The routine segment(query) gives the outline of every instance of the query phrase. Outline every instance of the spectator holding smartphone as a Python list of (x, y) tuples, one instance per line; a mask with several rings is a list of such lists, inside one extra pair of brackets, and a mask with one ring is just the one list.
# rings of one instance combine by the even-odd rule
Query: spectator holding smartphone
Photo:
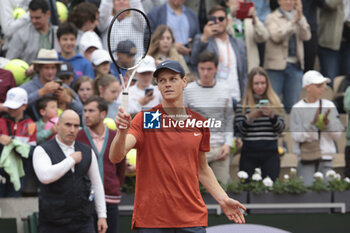
[(278, 152), (278, 138), (285, 128), (284, 120), (282, 114), (284, 113), (282, 105), (277, 95), (273, 90), (269, 81), (269, 77), (264, 69), (260, 67), (255, 67), (250, 72), (248, 76), (248, 83), (246, 89), (245, 95), (243, 98), (242, 103), (237, 105), (235, 121), (236, 132), (236, 136), (242, 138), (243, 142), (243, 146), (241, 151), (240, 170), (246, 171), (251, 176), (253, 175), (255, 168), (261, 167), (263, 177), (269, 176), (273, 181), (279, 176), (280, 166), (280, 160)]
[(289, 113), (293, 105), (298, 101), (302, 87), (302, 80), (304, 65), (304, 56), (303, 41), (308, 41), (311, 37), (310, 27), (302, 11), (302, 5), (301, 0), (278, 0), (280, 7), (267, 16), (265, 24), (270, 34), (270, 37), (266, 44), (264, 67), (269, 75), (272, 86), (277, 95), (279, 96), (283, 95), (283, 103), (287, 113)]
[(191, 62), (193, 66), (197, 66), (199, 54), (205, 50), (216, 53), (216, 54), (219, 59), (218, 70), (216, 76), (217, 79), (224, 82), (230, 89), (231, 96), (234, 107), (241, 99), (244, 94), (245, 87), (247, 82), (247, 64), (245, 44), (242, 39), (233, 37), (233, 36), (227, 33), (226, 29), (228, 25), (227, 13), (226, 9), (218, 4), (210, 9), (208, 14), (211, 19), (207, 23), (204, 28), (203, 34), (197, 34), (194, 40), (192, 49)]
[(142, 110), (149, 109), (161, 103), (161, 95), (157, 87), (151, 84), (152, 83), (153, 75), (154, 71), (156, 70), (155, 61), (152, 57), (147, 55), (142, 61), (139, 67), (137, 68), (135, 76), (137, 80), (136, 84), (130, 87), (129, 92), (129, 111), (131, 114), (135, 114)]
[(31, 80), (21, 85), (21, 87), (27, 91), (28, 95), (28, 103), (26, 111), (31, 117), (34, 121), (38, 121), (40, 119), (40, 115), (36, 107), (36, 102), (43, 96), (49, 95), (53, 95), (60, 101), (65, 103), (72, 109), (82, 116), (83, 107), (79, 99), (78, 95), (74, 93), (74, 98), (66, 94), (66, 92), (63, 88), (65, 87), (70, 88), (66, 85), (56, 81), (56, 74), (62, 62), (58, 60), (58, 56), (56, 50), (41, 49), (38, 54), (37, 59), (33, 61), (34, 67), (38, 74)]

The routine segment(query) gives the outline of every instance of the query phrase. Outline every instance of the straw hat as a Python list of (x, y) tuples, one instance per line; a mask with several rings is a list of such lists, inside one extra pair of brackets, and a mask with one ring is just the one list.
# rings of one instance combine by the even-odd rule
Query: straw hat
[(32, 61), (33, 64), (62, 64), (63, 62), (58, 60), (58, 55), (56, 50), (52, 49), (53, 50), (44, 49), (40, 49), (38, 55), (37, 54), (37, 59)]

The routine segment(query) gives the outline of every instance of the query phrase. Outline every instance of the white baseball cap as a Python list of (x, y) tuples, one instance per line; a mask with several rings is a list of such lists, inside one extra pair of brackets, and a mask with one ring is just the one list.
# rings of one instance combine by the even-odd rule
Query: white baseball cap
[(9, 89), (6, 95), (6, 99), (4, 103), (3, 102), (3, 106), (12, 109), (17, 109), (23, 105), (28, 103), (28, 96), (27, 92), (23, 88), (17, 87)]
[(109, 54), (106, 50), (100, 49), (96, 49), (91, 55), (91, 61), (96, 67), (104, 62), (112, 62), (112, 61)]
[(303, 76), (302, 83), (303, 88), (311, 84), (315, 84), (328, 83), (330, 82), (330, 79), (329, 78), (325, 78), (320, 72), (313, 70), (309, 70), (311, 71), (307, 71)]
[(152, 72), (154, 72), (156, 69), (155, 61), (153, 57), (148, 55), (146, 55), (137, 69), (137, 73)]
[(98, 49), (102, 49), (102, 45), (101, 40), (97, 34), (95, 32), (91, 31), (85, 31), (81, 37), (79, 44), (79, 52), (82, 56), (88, 48), (93, 47), (97, 48)]

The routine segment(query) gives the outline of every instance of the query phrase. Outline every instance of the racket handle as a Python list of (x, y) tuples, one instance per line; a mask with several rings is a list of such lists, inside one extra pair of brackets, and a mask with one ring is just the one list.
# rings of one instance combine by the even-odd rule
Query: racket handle
[[(122, 106), (124, 110), (124, 112), (128, 112), (128, 92), (122, 92)], [(120, 126), (118, 127), (121, 129), (126, 129), (126, 127)]]

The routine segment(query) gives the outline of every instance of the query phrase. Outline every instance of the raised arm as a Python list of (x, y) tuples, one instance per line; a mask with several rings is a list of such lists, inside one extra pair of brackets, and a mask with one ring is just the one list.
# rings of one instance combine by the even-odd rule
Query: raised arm
[(118, 131), (115, 137), (112, 142), (110, 149), (109, 158), (111, 162), (115, 164), (121, 162), (124, 158), (126, 154), (130, 149), (134, 147), (136, 143), (136, 139), (132, 134), (128, 134), (128, 130), (130, 126), (131, 122), (131, 117), (129, 113), (123, 111), (125, 110), (123, 109), (120, 105), (118, 114), (115, 120)]

